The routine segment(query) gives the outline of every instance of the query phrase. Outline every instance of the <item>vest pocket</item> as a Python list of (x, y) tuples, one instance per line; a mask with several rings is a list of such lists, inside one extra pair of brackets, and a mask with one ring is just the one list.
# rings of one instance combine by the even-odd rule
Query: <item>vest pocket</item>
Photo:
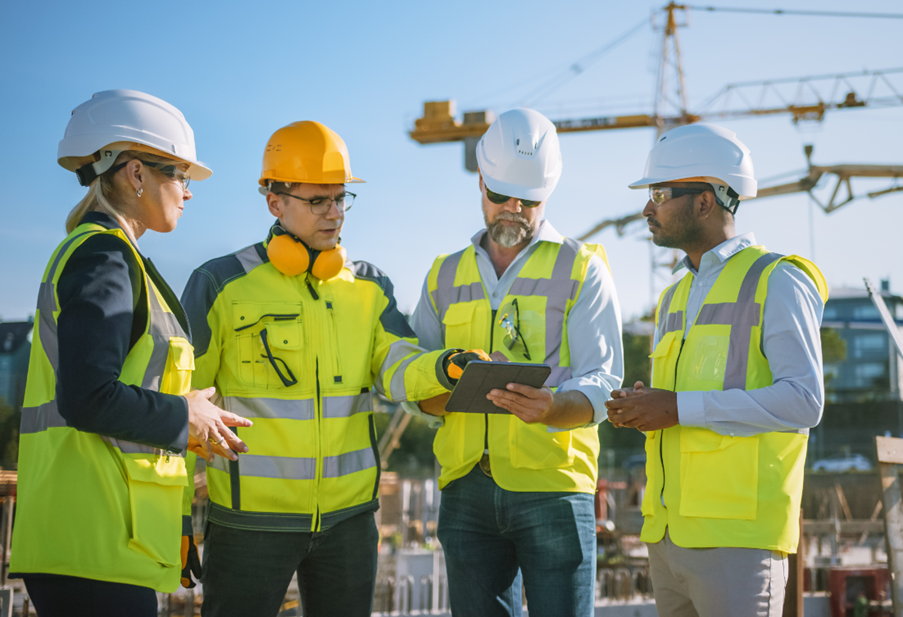
[(449, 306), (443, 319), (443, 323), (445, 326), (445, 346), (451, 348), (460, 348), (467, 349), (471, 348), (475, 339), (473, 331), (473, 323), (474, 311), (476, 307), (475, 303), (469, 302), (467, 303), (457, 303)]
[(143, 555), (166, 567), (181, 567), (180, 542), (182, 496), (187, 484), (184, 458), (176, 456), (158, 456), (155, 460), (131, 458), (127, 455), (122, 455), (128, 483), (130, 518), (130, 537), (128, 545), (130, 549)]
[(179, 337), (171, 337), (166, 365), (161, 379), (160, 392), (168, 394), (182, 395), (189, 392), (191, 383), (191, 373), (195, 369), (193, 347), (186, 339)]
[(681, 426), (680, 443), (680, 515), (688, 517), (755, 520), (757, 511), (759, 437), (735, 437), (723, 436), (706, 429)]
[(514, 468), (531, 469), (555, 469), (573, 465), (575, 457), (571, 431), (549, 433), (545, 424), (527, 424), (512, 415), (509, 431), (509, 438), (511, 463)]

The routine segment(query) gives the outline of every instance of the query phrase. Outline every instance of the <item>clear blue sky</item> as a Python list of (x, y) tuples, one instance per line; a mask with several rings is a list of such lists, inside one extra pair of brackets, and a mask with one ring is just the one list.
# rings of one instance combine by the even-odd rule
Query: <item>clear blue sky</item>
[[(0, 317), (11, 321), (32, 315), (40, 279), (50, 253), (64, 235), (65, 215), (84, 193), (73, 175), (56, 165), (56, 150), (71, 110), (98, 91), (116, 88), (141, 89), (179, 107), (194, 128), (200, 158), (215, 171), (211, 179), (191, 185), (194, 196), (174, 233), (144, 235), (139, 244), (179, 294), (197, 264), (263, 239), (271, 220), (257, 188), (263, 145), (274, 130), (297, 119), (319, 120), (338, 132), (349, 146), (353, 172), (367, 181), (346, 220), (343, 242), (352, 258), (370, 260), (392, 277), (401, 309), (412, 311), (433, 256), (462, 248), (482, 225), (476, 176), (464, 171), (461, 144), (419, 146), (406, 136), (424, 100), (457, 99), (459, 112), (489, 105), (498, 113), (523, 101), (526, 94), (588, 53), (621, 35), (664, 3), (547, 1), (426, 3), (372, 2), (201, 2), (172, 3), (70, 2), (0, 2), (0, 157)], [(902, 21), (691, 12), (690, 26), (680, 31), (690, 109), (729, 83), (903, 66)], [(815, 163), (903, 163), (903, 106), (889, 109), (837, 111), (818, 124), (794, 126), (786, 116), (725, 122), (751, 148), (759, 179), (804, 168), (803, 143), (815, 144)], [(547, 216), (564, 235), (578, 236), (601, 219), (641, 210), (646, 197), (625, 187), (641, 175), (654, 135), (652, 128), (563, 135), (564, 174), (547, 207)], [(832, 285), (860, 285), (862, 277), (891, 277), (895, 291), (903, 291), (903, 262), (900, 258), (903, 196), (903, 192), (855, 203), (830, 215), (814, 212), (815, 258)], [(556, 120), (588, 111), (647, 112), (651, 107), (660, 36), (649, 26), (534, 106)], [(746, 203), (737, 216), (739, 231), (752, 231), (772, 250), (811, 257), (808, 197), (798, 195)], [(647, 311), (650, 303), (649, 247), (642, 223), (621, 239), (610, 229), (593, 239), (606, 245), (625, 318)], [(899, 1), (775, 1), (769, 8), (903, 13)], [(854, 183), (857, 192), (886, 188), (890, 181)], [(749, 0), (718, 0), (717, 6), (764, 6)]]

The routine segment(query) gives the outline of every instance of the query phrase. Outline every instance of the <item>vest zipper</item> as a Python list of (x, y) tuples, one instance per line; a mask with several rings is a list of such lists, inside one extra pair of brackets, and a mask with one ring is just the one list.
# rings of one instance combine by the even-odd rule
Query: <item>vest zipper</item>
[(319, 300), (319, 296), (316, 292), (310, 281), (309, 275), (305, 275), (305, 283), (310, 293), (314, 300)]
[[(665, 477), (665, 467), (663, 453), (664, 429), (660, 429), (660, 458), (662, 473), (662, 486), (660, 494), (660, 501), (663, 507), (667, 508), (664, 501)], [(681, 344), (675, 364), (675, 381), (676, 383), (677, 369), (684, 345), (686, 339), (682, 337)]]
[[(493, 353), (493, 337), (495, 318), (497, 310), (493, 309), (491, 313), (490, 330), (490, 334), (489, 355)], [(485, 421), (484, 442), (484, 452), (488, 452), (489, 448), (488, 440), (489, 424), (489, 414), (484, 414)]]

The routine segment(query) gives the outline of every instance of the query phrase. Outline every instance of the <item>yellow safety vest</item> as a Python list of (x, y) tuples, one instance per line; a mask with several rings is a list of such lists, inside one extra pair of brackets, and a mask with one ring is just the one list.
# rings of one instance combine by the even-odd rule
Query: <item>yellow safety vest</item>
[(58, 246), (47, 267), (40, 287), (21, 425), (18, 476), (18, 499), (10, 570), (19, 573), (59, 574), (149, 587), (162, 592), (173, 592), (180, 584), (183, 503), (193, 495), (193, 483), (188, 496), (185, 459), (179, 454), (70, 428), (59, 412), (55, 398), (58, 351), (57, 322), (60, 311), (57, 296), (57, 283), (71, 254), (92, 235), (104, 233), (119, 237), (132, 248), (142, 272), (147, 300), (148, 322), (144, 332), (127, 355), (119, 382), (164, 393), (180, 395), (188, 393), (193, 361), (192, 346), (168, 304), (145, 271), (141, 258), (121, 229), (106, 229), (98, 224), (81, 224)]
[[(512, 284), (498, 311), (519, 320), (518, 330), (526, 340), (531, 359), (525, 359), (521, 345), (509, 349), (503, 342), (507, 332), (498, 322), (481, 279), (473, 245), (459, 252), (437, 258), (428, 274), (428, 288), (433, 307), (440, 319), (444, 347), (500, 351), (512, 361), (551, 365), (552, 373), (546, 384), (553, 388), (571, 378), (567, 322), (570, 311), (579, 296), (591, 257), (596, 254), (608, 264), (602, 245), (583, 244), (566, 238), (562, 243), (540, 242)], [(480, 459), (486, 447), (489, 451), (493, 477), (500, 487), (510, 491), (565, 492), (595, 493), (598, 469), (599, 441), (596, 426), (549, 433), (546, 425), (525, 423), (512, 414), (448, 413), (435, 437), (434, 451), (442, 467), (439, 483), (440, 490), (450, 482), (467, 474)]]
[[(645, 518), (641, 539), (647, 542), (659, 542), (667, 529), (675, 544), (687, 548), (721, 547), (759, 548), (794, 553), (799, 539), (798, 521), (807, 446), (808, 429), (797, 432), (769, 432), (747, 437), (725, 436), (704, 428), (679, 426), (646, 433), (647, 485), (641, 508)], [(753, 390), (773, 385), (773, 377), (762, 349), (762, 321), (769, 276), (782, 260), (794, 264), (813, 279), (823, 299), (827, 300), (827, 284), (817, 266), (798, 256), (782, 256), (753, 245), (731, 257), (711, 289), (685, 339), (686, 306), (693, 277), (691, 273), (662, 293), (655, 317), (661, 338), (653, 353), (653, 387), (674, 391)]]
[(259, 243), (204, 264), (193, 273), (182, 299), (192, 323), (196, 346), (195, 387), (217, 386), (224, 408), (254, 421), (253, 427), (236, 429), (251, 450), (234, 462), (219, 460), (207, 467), (211, 522), (235, 528), (286, 531), (318, 531), (360, 512), (377, 509), (380, 468), (371, 397), (373, 385), (392, 400), (421, 400), (449, 391), (440, 383), (435, 364), (444, 351), (424, 353), (395, 304), (390, 280), (367, 262), (349, 262), (338, 276), (325, 282), (305, 275), (288, 276), (279, 272), (267, 258), (265, 243)]

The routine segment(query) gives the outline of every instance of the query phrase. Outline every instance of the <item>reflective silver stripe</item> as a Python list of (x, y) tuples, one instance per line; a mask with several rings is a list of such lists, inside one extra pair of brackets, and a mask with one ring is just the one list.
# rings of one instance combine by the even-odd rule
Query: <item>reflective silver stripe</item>
[(389, 392), (391, 400), (397, 402), (407, 400), (406, 390), (404, 376), (408, 366), (420, 356), (418, 355), (412, 355), (411, 357), (401, 362), (393, 374), (389, 386)]
[(746, 389), (746, 379), (752, 331), (752, 327), (760, 325), (762, 311), (760, 304), (755, 302), (755, 296), (762, 273), (770, 265), (782, 257), (776, 253), (768, 253), (758, 258), (747, 272), (740, 286), (737, 301), (732, 303), (703, 304), (694, 325), (730, 325), (728, 356), (726, 363), (723, 389)]
[(305, 420), (313, 420), (316, 416), (316, 405), (314, 399), (288, 400), (268, 398), (224, 397), (227, 410), (244, 417), (249, 418)]
[(166, 310), (157, 296), (157, 292), (149, 276), (145, 275), (145, 285), (149, 300), (150, 309), (148, 330), (153, 342), (152, 352), (142, 380), (142, 388), (158, 392), (166, 367), (170, 349), (170, 338), (175, 337), (188, 338), (174, 314)]
[(301, 458), (242, 454), (239, 460), (240, 475), (244, 477), (261, 477), (294, 480), (312, 480), (316, 478), (316, 458)]
[(69, 426), (65, 420), (59, 413), (56, 400), (52, 400), (35, 407), (26, 407), (22, 409), (22, 415), (20, 427), (20, 434), (28, 434), (40, 432), (50, 428), (63, 427)]
[(398, 340), (391, 344), (385, 358), (380, 367), (380, 375), (384, 375), (389, 368), (412, 353), (418, 352), (422, 352), (422, 349), (404, 340)]
[(263, 261), (260, 257), (254, 245), (252, 245), (236, 253), (235, 256), (243, 267), (245, 273), (249, 273), (255, 268), (263, 264)]
[[(100, 436), (105, 442), (118, 449), (125, 454), (138, 454), (161, 455), (165, 453), (163, 450), (150, 446), (128, 441), (120, 440), (106, 436)], [(177, 456), (173, 453), (170, 453), (171, 456)]]
[(168, 310), (161, 304), (156, 292), (153, 288), (153, 284), (149, 277), (145, 276), (149, 300), (150, 300), (151, 324), (149, 330), (150, 334), (165, 337), (182, 337), (187, 339), (187, 335), (176, 318), (175, 314)]
[(662, 299), (659, 311), (659, 338), (672, 331), (680, 331), (684, 329), (683, 320), (683, 310), (672, 313), (669, 312), (672, 299), (680, 283), (676, 283), (669, 288)]
[(334, 478), (376, 467), (376, 462), (372, 447), (368, 447), (362, 449), (346, 453), (341, 455), (324, 457), (323, 462), (323, 478)]
[(444, 341), (445, 331), (444, 317), (450, 305), (456, 303), (485, 299), (485, 293), (481, 282), (477, 281), (473, 283), (456, 287), (454, 283), (459, 264), (467, 249), (447, 256), (440, 266), (436, 283), (437, 288), (431, 292), (432, 298), (436, 306), (441, 328), (441, 334)]
[(550, 375), (544, 385), (545, 385), (551, 388), (557, 387), (566, 381), (572, 378), (572, 372), (570, 367), (566, 367), (556, 366), (557, 367), (552, 367)]
[(560, 365), (560, 352), (561, 342), (564, 335), (564, 324), (567, 302), (576, 298), (580, 282), (575, 280), (571, 276), (581, 243), (566, 237), (558, 252), (550, 279), (516, 278), (509, 291), (509, 295), (530, 296), (543, 296), (547, 298), (545, 316), (546, 346), (545, 363), (555, 368)]
[(46, 280), (40, 284), (37, 307), (40, 314), (38, 328), (43, 350), (54, 372), (58, 372), (58, 344), (57, 325), (53, 315), (56, 309), (54, 279), (57, 270), (63, 258), (72, 244), (77, 240), (87, 235), (98, 232), (86, 231), (73, 237), (61, 246), (47, 272)]
[(342, 396), (332, 396), (323, 398), (323, 418), (342, 418), (349, 417), (355, 414), (370, 411), (372, 408), (370, 391), (356, 395)]

